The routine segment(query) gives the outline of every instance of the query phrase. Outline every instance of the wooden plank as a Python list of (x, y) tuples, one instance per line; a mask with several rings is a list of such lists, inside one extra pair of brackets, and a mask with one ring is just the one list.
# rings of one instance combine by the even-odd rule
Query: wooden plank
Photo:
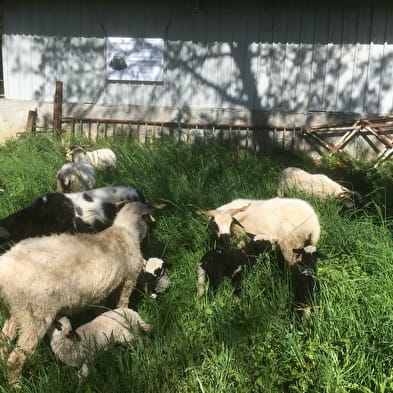
[(35, 109), (34, 111), (30, 110), (28, 112), (28, 117), (25, 131), (30, 133), (35, 131), (36, 127), (37, 112)]
[(61, 127), (62, 110), (63, 96), (63, 85), (61, 81), (56, 81), (55, 94), (54, 98), (53, 115), (53, 128), (55, 132), (60, 131)]

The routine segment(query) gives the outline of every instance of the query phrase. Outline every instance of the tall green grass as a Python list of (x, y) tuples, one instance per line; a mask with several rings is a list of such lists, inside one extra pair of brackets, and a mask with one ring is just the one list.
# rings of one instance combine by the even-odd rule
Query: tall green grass
[[(389, 176), (389, 164), (377, 170), (371, 164), (349, 161), (345, 168), (335, 167), (330, 156), (317, 168), (308, 157), (288, 153), (265, 156), (240, 155), (230, 147), (213, 143), (187, 146), (168, 140), (153, 146), (141, 146), (131, 141), (118, 139), (113, 142), (100, 141), (97, 146), (110, 146), (118, 156), (117, 170), (98, 172), (97, 187), (108, 185), (131, 185), (142, 191), (150, 202), (166, 202), (167, 208), (156, 212), (157, 226), (149, 237), (147, 252), (171, 262), (172, 288), (157, 300), (145, 298), (140, 306), (139, 312), (154, 327), (152, 341), (142, 344), (116, 346), (100, 355), (87, 380), (79, 385), (75, 370), (57, 361), (44, 341), (25, 366), (22, 392), (70, 392), (216, 393), (283, 392), (334, 393), (355, 392), (380, 393), (393, 391), (393, 247), (391, 230), (392, 182)], [(280, 171), (287, 166), (299, 166), (313, 172), (322, 171), (350, 183), (366, 195), (366, 205), (360, 209), (344, 210), (332, 202), (322, 203), (304, 195), (319, 213), (322, 231), (319, 247), (330, 258), (319, 263), (319, 276), (321, 284), (321, 307), (306, 324), (299, 324), (290, 312), (291, 297), (288, 277), (277, 268), (274, 258), (265, 258), (245, 277), (240, 295), (235, 296), (229, 282), (224, 282), (214, 296), (209, 292), (201, 299), (196, 298), (196, 266), (209, 244), (205, 218), (194, 214), (193, 210), (212, 208), (236, 198), (269, 198), (274, 196)], [(25, 206), (42, 193), (55, 191), (55, 173), (64, 161), (62, 146), (54, 140), (44, 137), (32, 137), (8, 143), (0, 148), (0, 187), (5, 190), (0, 196), (0, 218)], [(0, 392), (9, 392), (4, 377), (0, 375)], [(0, 319), (6, 314), (3, 307)]]

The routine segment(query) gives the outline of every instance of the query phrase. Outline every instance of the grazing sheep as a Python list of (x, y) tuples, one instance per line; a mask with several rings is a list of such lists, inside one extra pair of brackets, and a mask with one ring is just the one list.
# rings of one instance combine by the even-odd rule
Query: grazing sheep
[(137, 308), (139, 303), (142, 298), (143, 294), (150, 294), (152, 298), (156, 298), (170, 287), (171, 283), (168, 274), (167, 269), (170, 265), (159, 258), (150, 258), (144, 262), (144, 267), (138, 278), (136, 287), (131, 296), (130, 303), (131, 307), (135, 309)]
[(293, 252), (301, 256), (301, 262), (291, 267), (291, 277), (293, 292), (293, 304), (295, 311), (308, 312), (312, 309), (311, 303), (312, 304), (316, 294), (319, 290), (319, 284), (317, 278), (317, 259), (327, 259), (327, 256), (318, 250), (313, 246), (308, 246), (298, 249), (294, 249)]
[(242, 229), (243, 233), (248, 233), (254, 235), (264, 233), (269, 239), (275, 239), (285, 259), (290, 265), (297, 262), (298, 260), (293, 252), (293, 248), (300, 248), (309, 245), (316, 245), (320, 236), (320, 224), (316, 213), (310, 204), (303, 200), (292, 198), (271, 198), (273, 199), (261, 200), (238, 199), (212, 210), (204, 211), (198, 211), (195, 213), (205, 215), (211, 218), (210, 225), (213, 226), (215, 231), (223, 247), (229, 247), (230, 236)]
[(306, 193), (314, 195), (323, 200), (330, 198), (336, 199), (346, 207), (351, 208), (363, 202), (363, 198), (359, 192), (352, 191), (334, 181), (324, 174), (311, 174), (301, 169), (293, 167), (288, 167), (282, 171), (279, 181), (277, 192), (278, 197), (285, 197), (291, 189), (297, 189)]
[(79, 192), (84, 190), (91, 189), (95, 184), (96, 178), (95, 169), (90, 163), (86, 162), (73, 162), (71, 163), (65, 163), (59, 170), (56, 175), (56, 179), (57, 187), (56, 191), (62, 193), (75, 192)]
[(244, 268), (251, 268), (255, 263), (258, 256), (265, 252), (272, 251), (274, 243), (263, 235), (257, 235), (242, 249), (219, 248), (207, 251), (203, 256), (198, 266), (198, 296), (203, 296), (205, 292), (206, 277), (211, 287), (215, 292), (224, 277), (230, 278), (238, 292)]
[(119, 308), (105, 312), (91, 321), (81, 326), (74, 330), (68, 317), (63, 317), (53, 323), (48, 331), (48, 335), (51, 348), (56, 357), (63, 362), (70, 366), (79, 368), (79, 377), (87, 377), (89, 369), (88, 366), (91, 364), (98, 352), (106, 350), (110, 344), (116, 343), (131, 342), (140, 338), (143, 333), (147, 333), (151, 330), (151, 326), (145, 322), (136, 311), (128, 308)]
[(67, 157), (71, 157), (72, 162), (88, 162), (92, 165), (97, 168), (115, 168), (116, 166), (117, 158), (115, 154), (111, 149), (107, 148), (98, 149), (96, 150), (87, 152), (81, 147), (72, 147), (68, 153), (67, 152)]
[(137, 287), (142, 288), (146, 292), (151, 293), (153, 298), (156, 298), (158, 294), (165, 292), (169, 288), (170, 284), (170, 280), (167, 272), (167, 268), (170, 267), (168, 263), (159, 258), (149, 258), (145, 263), (144, 268), (138, 279)]
[(122, 186), (99, 188), (77, 193), (51, 193), (40, 196), (30, 205), (0, 220), (0, 243), (5, 249), (13, 242), (17, 242), (25, 238), (66, 232), (92, 232), (101, 230), (106, 228), (112, 223), (118, 209), (116, 203), (125, 200), (146, 202), (144, 196), (134, 188)]
[(0, 353), (4, 360), (8, 348), (7, 341), (12, 342), (18, 336), (15, 347), (7, 359), (6, 375), (9, 382), (18, 382), (24, 363), (33, 353), (57, 315), (70, 315), (83, 309), (89, 305), (98, 304), (115, 291), (118, 295), (116, 307), (127, 307), (130, 295), (134, 288), (144, 263), (140, 248), (141, 241), (145, 238), (148, 228), (145, 218), (150, 216), (151, 210), (147, 205), (139, 202), (128, 202), (118, 213), (112, 226), (99, 233), (91, 234), (60, 234), (23, 240), (0, 257), (0, 296), (9, 312), (9, 317), (3, 326)]

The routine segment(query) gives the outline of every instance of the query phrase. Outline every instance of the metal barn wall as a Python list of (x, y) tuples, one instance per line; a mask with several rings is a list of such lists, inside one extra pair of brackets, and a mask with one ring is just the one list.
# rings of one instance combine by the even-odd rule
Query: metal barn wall
[[(315, 111), (326, 111), (365, 114), (385, 114), (393, 111), (393, 3), (366, 1), (264, 1), (252, 2), (179, 0), (165, 1), (80, 1), (56, 2), (45, 0), (5, 0), (3, 43), (3, 55), (6, 99), (52, 101), (56, 79), (64, 82), (64, 101), (108, 105), (138, 105), (150, 110), (155, 107), (203, 108), (207, 110), (215, 108), (234, 110), (270, 111), (274, 110), (301, 113)], [(105, 73), (105, 40), (109, 36), (165, 38), (165, 75), (163, 83), (107, 83)]]

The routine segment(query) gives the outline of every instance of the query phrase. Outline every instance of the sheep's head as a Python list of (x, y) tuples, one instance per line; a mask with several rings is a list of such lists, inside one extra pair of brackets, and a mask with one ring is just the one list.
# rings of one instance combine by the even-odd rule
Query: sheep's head
[(48, 332), (50, 340), (55, 339), (58, 337), (64, 337), (71, 340), (79, 341), (82, 339), (81, 338), (77, 332), (73, 329), (70, 321), (68, 317), (63, 317), (59, 319), (54, 321), (51, 327)]
[(82, 162), (87, 161), (87, 154), (85, 150), (81, 147), (76, 147), (70, 151), (69, 155), (73, 163), (74, 162)]
[(343, 191), (339, 194), (339, 199), (342, 205), (347, 208), (352, 208), (356, 206), (358, 206), (362, 204), (364, 200), (362, 196), (359, 192), (355, 191), (352, 191), (348, 189), (343, 187)]
[(142, 273), (141, 272), (142, 278), (147, 288), (145, 289), (149, 292), (151, 292), (153, 297), (158, 293), (164, 292), (170, 285), (170, 281), (169, 277), (167, 273), (168, 263), (159, 258), (149, 258), (145, 263), (144, 269)]
[(149, 230), (151, 226), (155, 223), (155, 219), (152, 215), (152, 210), (156, 208), (161, 209), (167, 205), (161, 204), (149, 205), (142, 202), (125, 200), (117, 203), (116, 205), (119, 210), (115, 219), (113, 225), (125, 227), (128, 229), (132, 228), (138, 232), (139, 241), (141, 241), (146, 237)]
[(210, 217), (209, 226), (214, 232), (217, 236), (222, 247), (229, 247), (231, 235), (235, 235), (237, 239), (241, 233), (245, 235), (245, 231), (240, 230), (244, 227), (240, 223), (234, 216), (239, 213), (244, 211), (251, 205), (249, 204), (240, 208), (233, 209), (229, 209), (225, 211), (218, 210), (196, 211), (196, 214), (200, 215), (204, 215)]
[(321, 252), (314, 246), (310, 245), (302, 248), (294, 249), (292, 251), (299, 256), (301, 256), (301, 264), (304, 268), (309, 269), (316, 271), (316, 265), (317, 259), (321, 259), (323, 260), (328, 258), (326, 255)]

